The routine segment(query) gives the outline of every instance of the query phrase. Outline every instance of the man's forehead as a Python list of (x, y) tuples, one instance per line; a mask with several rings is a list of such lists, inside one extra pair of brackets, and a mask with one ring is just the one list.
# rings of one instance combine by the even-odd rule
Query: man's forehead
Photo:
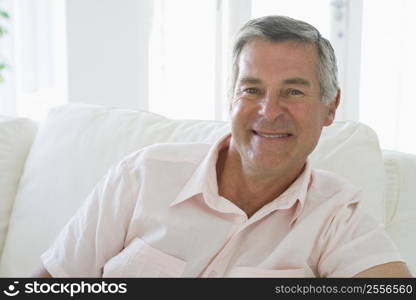
[[(275, 42), (262, 39), (254, 39), (246, 44), (243, 48), (238, 61), (238, 81), (248, 83), (258, 83), (268, 78), (261, 78), (261, 73), (265, 71), (270, 74), (277, 73), (283, 77), (279, 79), (288, 84), (294, 84), (311, 85), (311, 82), (318, 73), (318, 68), (319, 62), (316, 47), (312, 43), (293, 41)], [(310, 71), (314, 71), (312, 75)]]
[(275, 41), (260, 37), (258, 37), (250, 40), (243, 46), (240, 53), (246, 52), (247, 49), (263, 48), (268, 46), (275, 47), (282, 47), (294, 49), (300, 49), (310, 51), (311, 53), (313, 52), (317, 53), (317, 47), (314, 43), (307, 41), (293, 40)]

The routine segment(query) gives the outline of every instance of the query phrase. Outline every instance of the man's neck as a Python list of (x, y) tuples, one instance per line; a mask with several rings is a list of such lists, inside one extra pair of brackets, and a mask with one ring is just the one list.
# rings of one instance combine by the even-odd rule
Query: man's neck
[(219, 152), (216, 168), (219, 194), (232, 202), (245, 212), (249, 217), (262, 207), (275, 199), (279, 196), (293, 183), (303, 170), (304, 165), (296, 167), (287, 166), (283, 166), (272, 173), (262, 173), (254, 171), (244, 167), (239, 156), (234, 155), (227, 150), (229, 149), (224, 149)]

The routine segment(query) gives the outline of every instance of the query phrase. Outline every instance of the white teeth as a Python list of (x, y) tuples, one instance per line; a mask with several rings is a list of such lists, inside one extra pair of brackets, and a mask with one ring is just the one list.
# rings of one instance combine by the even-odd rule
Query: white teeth
[(255, 132), (259, 135), (266, 138), (278, 138), (290, 136), (290, 134), (268, 134), (257, 132)]

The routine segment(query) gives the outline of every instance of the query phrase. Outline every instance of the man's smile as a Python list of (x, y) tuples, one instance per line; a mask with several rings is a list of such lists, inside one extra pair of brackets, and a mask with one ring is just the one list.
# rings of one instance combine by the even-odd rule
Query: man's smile
[(289, 138), (293, 136), (294, 135), (290, 133), (280, 132), (270, 132), (262, 131), (252, 130), (253, 134), (262, 138), (273, 139), (285, 139)]

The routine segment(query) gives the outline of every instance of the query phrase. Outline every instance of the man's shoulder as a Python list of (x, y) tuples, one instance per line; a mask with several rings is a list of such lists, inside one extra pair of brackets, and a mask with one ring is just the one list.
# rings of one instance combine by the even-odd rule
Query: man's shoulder
[(318, 169), (312, 169), (310, 186), (309, 186), (303, 214), (308, 215), (313, 212), (314, 214), (318, 211), (321, 216), (325, 215), (330, 216), (334, 215), (341, 207), (345, 207), (353, 203), (357, 203), (361, 201), (361, 189), (351, 183), (346, 179), (339, 175), (329, 171)]
[(207, 143), (159, 143), (157, 144), (153, 144), (142, 148), (134, 152), (127, 156), (123, 160), (125, 164), (133, 165), (142, 164), (147, 161), (157, 161), (169, 163), (185, 163), (198, 164), (206, 155), (212, 145)]
[(333, 172), (321, 169), (317, 169), (313, 168), (312, 171), (312, 179), (311, 190), (318, 193), (322, 196), (326, 198), (330, 198), (336, 195), (344, 194), (349, 196), (357, 194), (361, 189), (361, 188), (355, 185), (345, 178), (340, 175)]

